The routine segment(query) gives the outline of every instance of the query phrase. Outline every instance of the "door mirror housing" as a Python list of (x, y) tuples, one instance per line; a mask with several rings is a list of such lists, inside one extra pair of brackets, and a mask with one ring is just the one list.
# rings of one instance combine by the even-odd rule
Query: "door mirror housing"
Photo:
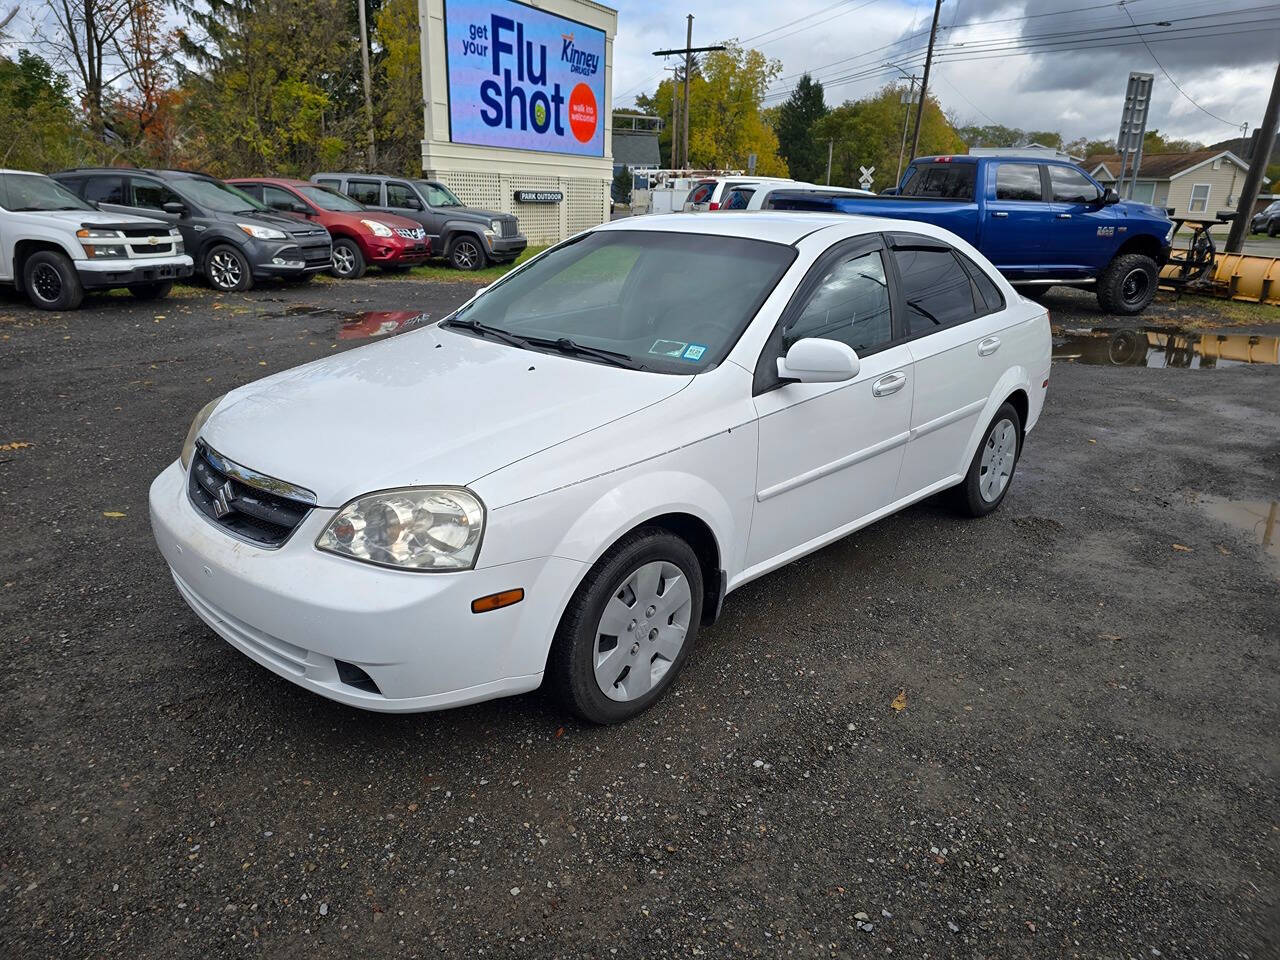
[(168, 214), (181, 217), (187, 213), (187, 207), (183, 203), (176, 201), (169, 201), (162, 204), (162, 210)]
[(778, 376), (785, 381), (808, 383), (819, 383), (847, 381), (856, 377), (860, 370), (860, 359), (851, 347), (839, 341), (820, 338), (805, 338), (795, 342), (784, 357), (777, 359)]
[(1109, 187), (1105, 188), (1101, 198), (1101, 205), (1105, 206), (1114, 205), (1120, 201), (1120, 196), (1114, 188)]

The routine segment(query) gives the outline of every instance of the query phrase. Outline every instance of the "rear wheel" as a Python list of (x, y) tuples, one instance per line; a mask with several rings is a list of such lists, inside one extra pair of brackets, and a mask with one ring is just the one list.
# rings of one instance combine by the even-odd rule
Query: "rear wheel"
[(334, 276), (343, 279), (357, 279), (363, 276), (366, 270), (366, 262), (358, 244), (348, 238), (342, 238), (334, 241), (332, 248), (330, 273)]
[(1158, 272), (1156, 262), (1146, 255), (1132, 253), (1117, 255), (1102, 272), (1097, 282), (1097, 299), (1102, 309), (1110, 314), (1133, 315), (1139, 313), (1147, 307), (1155, 296), (1158, 282)]
[(485, 265), (485, 255), (477, 240), (470, 235), (463, 235), (456, 238), (450, 246), (449, 259), (453, 267), (460, 270), (470, 271), (478, 269)]
[(1022, 439), (1022, 425), (1020, 416), (1012, 404), (1006, 402), (998, 410), (984, 435), (962, 484), (953, 490), (953, 501), (961, 513), (974, 518), (985, 516), (999, 507), (1009, 488), (1018, 462)]
[(564, 702), (582, 718), (598, 724), (618, 723), (642, 712), (659, 699), (673, 683), (692, 646), (701, 617), (703, 592), (701, 567), (690, 545), (662, 528), (646, 527), (625, 536), (597, 562), (569, 602), (553, 642), (548, 665), (548, 676)]
[(1280, 236), (1280, 220), (1274, 219), (1269, 223), (1267, 230), (1267, 235), (1270, 237)]
[(158, 300), (167, 297), (171, 291), (174, 281), (154, 281), (129, 285), (127, 289), (133, 297), (142, 300)]
[(69, 258), (63, 253), (50, 250), (40, 250), (28, 257), (23, 265), (23, 286), (31, 303), (38, 308), (46, 310), (75, 310), (82, 302), (84, 294), (77, 271)]

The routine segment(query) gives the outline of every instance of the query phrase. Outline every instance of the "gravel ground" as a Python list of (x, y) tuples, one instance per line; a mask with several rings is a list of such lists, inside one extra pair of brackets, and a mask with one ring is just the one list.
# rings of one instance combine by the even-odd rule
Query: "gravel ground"
[(1275, 957), (1280, 953), (1278, 573), (1249, 535), (1211, 519), (1196, 497), (1273, 500), (1280, 489), (1280, 369), (1055, 368), (1047, 407), (1002, 510), (982, 521), (960, 521), (934, 502), (920, 505), (734, 593), (666, 701), (622, 728), (584, 728), (540, 693), (437, 714), (392, 717), (362, 714), (304, 692), (260, 668), (209, 632), (181, 602), (150, 539), (145, 493), (204, 400), (237, 384), (339, 349), (338, 318), (363, 309), (409, 309), (439, 316), (471, 293), (467, 285), (370, 280), (219, 298), (198, 290), (159, 305), (96, 297), (74, 315), (41, 315), (0, 294), (0, 446), (0, 471), (0, 634), (6, 659), (0, 693), (0, 957), (688, 957), (692, 956)]

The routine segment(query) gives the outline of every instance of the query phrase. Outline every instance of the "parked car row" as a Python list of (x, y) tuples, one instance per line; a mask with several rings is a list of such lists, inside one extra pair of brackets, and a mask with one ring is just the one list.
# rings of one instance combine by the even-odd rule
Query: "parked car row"
[(372, 265), (392, 273), (407, 270), (437, 253), (464, 271), (514, 260), (528, 245), (515, 216), (467, 207), (443, 185), (434, 181), (361, 174), (323, 173), (308, 181), (278, 178), (240, 178), (225, 182), (195, 171), (124, 168), (76, 168), (49, 176), (17, 170), (0, 171), (0, 282), (10, 282), (42, 310), (75, 309), (88, 289), (126, 288), (135, 296), (156, 299), (166, 296), (175, 280), (196, 274), (219, 291), (246, 291), (257, 282), (275, 278), (302, 284), (321, 271), (345, 279), (359, 278)]

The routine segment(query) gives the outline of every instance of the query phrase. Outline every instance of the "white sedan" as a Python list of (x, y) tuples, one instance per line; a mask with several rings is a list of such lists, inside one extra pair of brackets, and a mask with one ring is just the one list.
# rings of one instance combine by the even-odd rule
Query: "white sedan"
[(1049, 377), (1050, 331), (1045, 308), (1019, 296), (974, 248), (931, 224), (834, 215), (775, 213), (634, 218), (603, 225), (548, 250), (487, 288), (442, 322), (263, 379), (212, 401), (195, 418), (180, 457), (156, 478), (149, 493), (154, 533), (181, 595), (213, 630), (257, 663), (314, 692), (357, 707), (385, 711), (427, 711), (528, 691), (549, 680), (583, 718), (608, 724), (646, 709), (669, 688), (729, 591), (934, 493), (948, 490), (961, 511), (979, 517), (997, 508), (1009, 489), (1024, 439), (1041, 412)]

